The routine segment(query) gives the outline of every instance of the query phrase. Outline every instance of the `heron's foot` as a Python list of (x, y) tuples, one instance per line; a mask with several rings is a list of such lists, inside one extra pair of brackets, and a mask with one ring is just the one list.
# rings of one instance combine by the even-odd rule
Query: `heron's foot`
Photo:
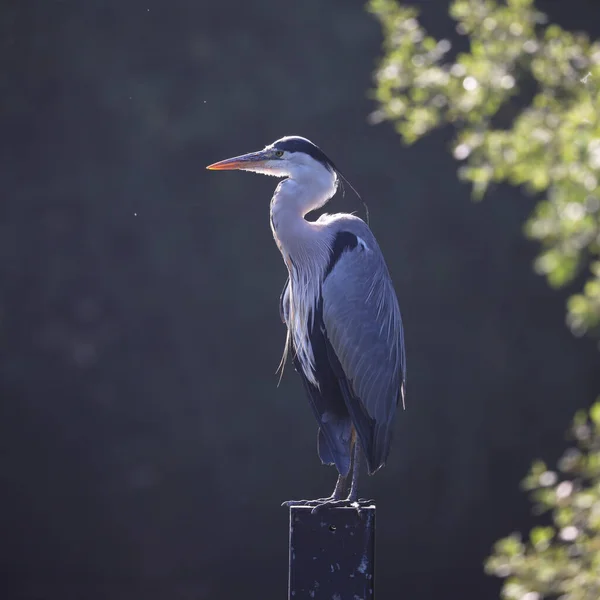
[(322, 509), (344, 507), (356, 509), (357, 511), (364, 507), (372, 505), (374, 502), (373, 500), (359, 499), (353, 499), (349, 497), (345, 499), (340, 499), (330, 498), (316, 504), (312, 509), (311, 514), (315, 514), (324, 510)]
[(292, 500), (283, 502), (281, 506), (291, 507), (296, 506), (316, 506), (321, 504), (336, 499), (333, 497), (329, 497), (325, 498), (321, 498), (312, 500)]
[(367, 499), (361, 498), (355, 501), (359, 506), (363, 507), (370, 506), (375, 504), (375, 500), (371, 499)]

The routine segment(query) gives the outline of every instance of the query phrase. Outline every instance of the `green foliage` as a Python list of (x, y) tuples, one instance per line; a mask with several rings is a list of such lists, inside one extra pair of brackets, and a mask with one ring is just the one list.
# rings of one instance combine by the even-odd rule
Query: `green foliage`
[(507, 579), (503, 587), (503, 597), (508, 600), (538, 600), (558, 597), (562, 600), (597, 600), (600, 596), (600, 400), (591, 408), (589, 415), (582, 411), (576, 415), (571, 431), (578, 445), (568, 450), (558, 463), (558, 472), (548, 470), (542, 462), (535, 463), (523, 484), (533, 497), (538, 512), (551, 512), (552, 526), (533, 528), (528, 540), (524, 541), (516, 533), (496, 543), (493, 554), (486, 563), (487, 572)]
[(383, 25), (385, 54), (376, 72), (376, 97), (380, 106), (372, 116), (373, 121), (390, 120), (409, 145), (437, 127), (452, 123), (457, 132), (453, 149), (455, 158), (463, 163), (459, 175), (472, 183), (475, 198), (481, 199), (492, 183), (504, 182), (523, 187), (527, 192), (543, 195), (525, 228), (528, 235), (541, 243), (542, 249), (534, 267), (556, 288), (565, 285), (589, 265), (584, 290), (569, 299), (567, 321), (573, 332), (579, 335), (600, 327), (600, 196), (597, 189), (600, 166), (600, 43), (548, 24), (545, 16), (534, 8), (532, 0), (454, 0), (449, 8), (459, 33), (468, 36), (471, 51), (448, 58), (452, 43), (428, 36), (417, 20), (417, 12), (392, 0), (371, 0), (369, 7)]
[[(492, 183), (506, 182), (542, 196), (526, 226), (526, 233), (543, 246), (535, 265), (553, 287), (565, 286), (589, 264), (588, 276), (581, 292), (571, 296), (568, 302), (568, 324), (577, 335), (600, 327), (600, 197), (598, 190), (600, 158), (600, 44), (547, 23), (547, 18), (533, 7), (533, 0), (453, 0), (449, 12), (457, 22), (457, 31), (469, 38), (470, 50), (450, 58), (451, 42), (428, 37), (417, 20), (417, 12), (392, 0), (371, 0), (369, 7), (383, 25), (385, 55), (376, 73), (378, 109), (372, 116), (374, 121), (391, 120), (406, 143), (410, 144), (437, 127), (452, 124), (457, 131), (453, 149), (455, 158), (463, 163), (459, 175), (472, 183), (474, 198), (481, 199)], [(498, 542), (485, 570), (506, 579), (502, 597), (512, 600), (536, 600), (559, 597), (563, 600), (597, 600), (600, 596), (600, 401), (587, 414), (577, 413), (572, 430), (578, 446), (566, 452), (559, 464), (558, 472), (549, 471), (543, 463), (535, 463), (523, 485), (533, 496), (538, 512), (551, 512), (552, 526), (533, 528), (527, 541), (515, 534)]]

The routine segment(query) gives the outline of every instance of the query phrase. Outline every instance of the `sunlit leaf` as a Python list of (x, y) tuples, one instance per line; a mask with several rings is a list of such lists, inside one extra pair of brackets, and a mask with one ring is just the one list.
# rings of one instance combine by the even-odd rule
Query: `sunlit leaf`
[[(377, 71), (375, 96), (380, 105), (376, 114), (393, 122), (405, 143), (413, 143), (437, 127), (452, 123), (457, 133), (453, 155), (461, 162), (460, 177), (471, 183), (473, 199), (480, 201), (490, 189), (490, 184), (505, 182), (522, 187), (525, 192), (544, 196), (528, 222), (525, 232), (540, 243), (541, 251), (534, 267), (554, 287), (562, 287), (573, 281), (589, 261), (600, 256), (600, 42), (590, 43), (586, 36), (566, 31), (556, 24), (546, 24), (547, 18), (537, 11), (532, 0), (455, 0), (450, 3), (450, 14), (457, 22), (458, 31), (469, 35), (470, 49), (447, 61), (449, 43), (430, 37), (420, 25), (417, 12), (392, 0), (372, 0), (369, 6), (383, 26), (385, 55)], [(586, 285), (568, 306), (567, 322), (574, 334), (600, 333), (600, 291), (594, 286)], [(516, 97), (524, 105), (507, 127), (494, 128), (494, 118)], [(533, 99), (520, 97), (519, 81), (538, 81), (538, 89)], [(600, 284), (600, 275), (596, 274), (587, 281)]]
[[(457, 135), (451, 146), (455, 160), (460, 161), (459, 176), (471, 184), (473, 199), (482, 199), (493, 183), (508, 183), (540, 197), (525, 226), (525, 233), (541, 246), (534, 268), (555, 288), (582, 281), (581, 287), (573, 292), (567, 303), (567, 323), (575, 335), (600, 333), (600, 50), (600, 42), (591, 43), (584, 35), (569, 33), (537, 11), (532, 0), (452, 0), (449, 10), (460, 34), (467, 35), (471, 50), (449, 59), (448, 45), (427, 35), (419, 23), (417, 12), (392, 0), (371, 0), (370, 9), (383, 25), (385, 55), (376, 74), (377, 118), (390, 120), (406, 143), (413, 143), (437, 127), (452, 125)], [(578, 445), (564, 453), (555, 471), (536, 461), (521, 486), (530, 493), (534, 511), (551, 519), (551, 525), (533, 528), (525, 542), (518, 533), (499, 540), (485, 566), (487, 572), (505, 579), (501, 597), (513, 600), (598, 600), (600, 596), (600, 401), (588, 412), (581, 411), (575, 415), (570, 437)], [(537, 88), (533, 99), (520, 95), (523, 82), (536, 82)]]

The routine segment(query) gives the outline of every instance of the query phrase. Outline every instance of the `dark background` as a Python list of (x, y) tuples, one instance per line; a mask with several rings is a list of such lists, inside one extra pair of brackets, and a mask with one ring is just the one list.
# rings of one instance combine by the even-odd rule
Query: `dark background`
[[(278, 389), (276, 370), (285, 340), (277, 303), (286, 273), (269, 229), (268, 205), (276, 180), (245, 173), (208, 173), (205, 164), (259, 148), (285, 134), (305, 134), (329, 154), (369, 202), (372, 226), (389, 264), (403, 310), (408, 356), (408, 410), (400, 415), (389, 466), (364, 483), (363, 492), (378, 501), (378, 599), (497, 598), (501, 581), (484, 576), (481, 564), (498, 537), (531, 525), (530, 503), (517, 486), (535, 456), (553, 461), (565, 446), (564, 433), (575, 410), (590, 403), (600, 389), (597, 348), (591, 340), (572, 338), (564, 324), (564, 293), (555, 293), (531, 269), (537, 247), (523, 238), (522, 225), (534, 202), (510, 188), (499, 188), (482, 204), (471, 203), (468, 186), (458, 184), (445, 130), (407, 149), (389, 125), (369, 126), (371, 76), (380, 52), (381, 31), (360, 2), (338, 1), (77, 0), (2, 3), (0, 11), (0, 448), (0, 559), (2, 600), (172, 600), (285, 597), (287, 570), (287, 510), (279, 506), (284, 499), (329, 494), (336, 473), (318, 463), (316, 429), (298, 377), (288, 368)], [(538, 2), (561, 25), (599, 35), (598, 3), (590, 0)], [(436, 35), (452, 35), (446, 2), (421, 1), (426, 26)], [(358, 200), (350, 194), (333, 200), (328, 210), (363, 211)]]

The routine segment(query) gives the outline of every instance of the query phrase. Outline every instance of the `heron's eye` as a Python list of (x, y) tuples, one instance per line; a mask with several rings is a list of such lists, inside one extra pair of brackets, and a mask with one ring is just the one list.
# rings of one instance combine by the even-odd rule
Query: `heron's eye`
[(275, 156), (279, 158), (281, 158), (284, 154), (285, 153), (281, 150), (277, 150), (276, 152), (275, 150)]

